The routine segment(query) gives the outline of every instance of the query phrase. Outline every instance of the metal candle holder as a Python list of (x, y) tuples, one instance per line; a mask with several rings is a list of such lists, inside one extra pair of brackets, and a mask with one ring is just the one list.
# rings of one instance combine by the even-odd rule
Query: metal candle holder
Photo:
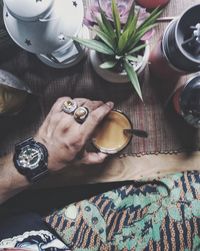
[(81, 0), (14, 0), (4, 0), (4, 22), (8, 32), (12, 38), (19, 46), (28, 51), (37, 55), (41, 61), (42, 61), (46, 64), (55, 68), (65, 68), (73, 65), (79, 62), (84, 57), (84, 48), (82, 47), (71, 39), (72, 36), (88, 36), (88, 32), (87, 29), (82, 27), (84, 12), (83, 4)]

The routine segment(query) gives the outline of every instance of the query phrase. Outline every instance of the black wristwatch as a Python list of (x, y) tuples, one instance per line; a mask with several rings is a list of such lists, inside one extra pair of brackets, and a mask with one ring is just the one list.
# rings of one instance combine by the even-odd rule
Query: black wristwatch
[(48, 152), (45, 146), (41, 143), (37, 142), (32, 138), (29, 138), (15, 145), (15, 153), (13, 159), (14, 164), (19, 173), (23, 175), (27, 178), (30, 183), (35, 182), (47, 175), (48, 171)]

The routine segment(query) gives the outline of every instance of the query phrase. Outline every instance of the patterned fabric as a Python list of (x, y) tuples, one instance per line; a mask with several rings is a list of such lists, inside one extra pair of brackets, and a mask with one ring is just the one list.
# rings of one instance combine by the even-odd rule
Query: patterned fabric
[(8, 219), (7, 217), (1, 220), (0, 225), (0, 251), (2, 247), (6, 250), (12, 248), (17, 248), (16, 251), (20, 249), (32, 251), (70, 251), (70, 249), (56, 236), (42, 220), (40, 216), (34, 213), (22, 213), (24, 214), (11, 215)]
[(65, 243), (73, 250), (135, 250), (139, 251), (144, 250), (178, 250), (176, 251), (200, 250), (200, 173), (196, 172), (186, 172), (184, 173), (179, 173), (167, 176), (154, 184), (144, 184), (140, 186), (132, 185), (124, 186), (115, 190), (93, 197), (91, 199), (72, 204), (49, 215), (45, 220), (58, 234)]

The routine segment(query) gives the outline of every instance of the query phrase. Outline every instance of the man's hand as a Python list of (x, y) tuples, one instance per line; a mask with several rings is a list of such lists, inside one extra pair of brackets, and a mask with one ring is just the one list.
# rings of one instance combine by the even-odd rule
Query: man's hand
[(63, 169), (67, 163), (94, 164), (103, 162), (107, 155), (102, 153), (90, 153), (85, 151), (84, 147), (86, 143), (91, 136), (97, 126), (102, 120), (111, 110), (113, 107), (113, 102), (104, 103), (101, 101), (93, 101), (86, 99), (80, 98), (74, 99), (78, 106), (83, 106), (89, 109), (89, 114), (84, 123), (80, 124), (76, 122), (72, 114), (68, 114), (62, 111), (63, 102), (71, 99), (68, 97), (61, 97), (57, 101), (53, 106), (46, 119), (36, 135), (35, 140), (45, 145), (48, 150), (49, 155), (48, 164), (48, 169), (52, 171), (57, 171)]
[[(113, 107), (113, 102), (104, 103), (100, 101), (93, 101), (86, 99), (75, 99), (78, 105), (87, 107), (89, 111), (89, 114), (84, 123), (80, 124), (76, 122), (72, 114), (68, 114), (62, 111), (63, 102), (71, 98), (65, 97), (63, 98), (59, 98), (52, 108), (35, 137), (35, 140), (45, 145), (48, 151), (49, 156), (48, 159), (48, 169), (53, 172), (58, 171), (67, 166), (67, 163), (93, 164), (100, 163), (105, 159), (106, 155), (102, 153), (89, 153), (84, 150), (85, 144), (92, 135), (93, 132), (102, 119), (110, 112)], [(24, 189), (30, 185), (26, 177), (18, 172), (14, 166), (12, 154), (0, 159), (0, 204)]]

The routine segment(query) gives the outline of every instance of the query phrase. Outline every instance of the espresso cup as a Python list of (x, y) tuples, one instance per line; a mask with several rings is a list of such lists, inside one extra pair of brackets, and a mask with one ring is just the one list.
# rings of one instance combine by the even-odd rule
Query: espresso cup
[(100, 124), (94, 134), (94, 136), (92, 140), (93, 145), (101, 152), (109, 154), (114, 154), (119, 152), (125, 148), (129, 143), (132, 138), (132, 135), (130, 134), (125, 133), (124, 129), (133, 129), (132, 124), (129, 118), (122, 112), (118, 110), (112, 110), (106, 118)]

